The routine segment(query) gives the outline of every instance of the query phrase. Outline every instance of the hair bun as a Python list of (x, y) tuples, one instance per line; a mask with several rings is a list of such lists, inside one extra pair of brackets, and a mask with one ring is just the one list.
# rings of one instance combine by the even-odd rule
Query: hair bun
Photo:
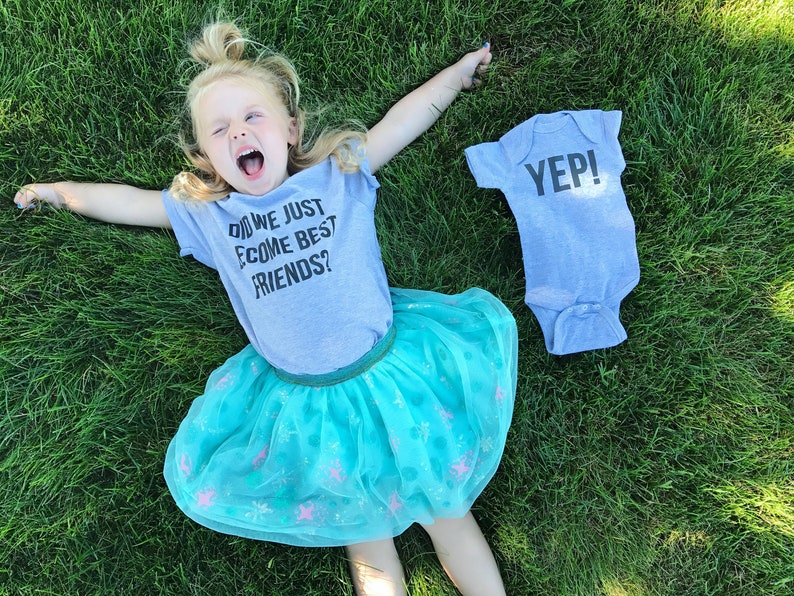
[(210, 25), (205, 28), (201, 37), (192, 43), (190, 50), (191, 56), (198, 62), (207, 66), (226, 61), (242, 59), (245, 47), (245, 41), (239, 29), (235, 24), (228, 22), (222, 22)]

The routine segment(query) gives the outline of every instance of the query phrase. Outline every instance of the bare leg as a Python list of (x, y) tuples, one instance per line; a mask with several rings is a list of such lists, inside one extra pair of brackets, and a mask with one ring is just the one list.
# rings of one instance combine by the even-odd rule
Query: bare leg
[(401, 564), (392, 538), (378, 541), (361, 543), (345, 547), (347, 553), (356, 594), (360, 596), (404, 596), (406, 591)]
[(436, 519), (434, 524), (423, 526), (430, 536), (439, 559), (444, 569), (460, 592), (465, 596), (499, 596), (505, 594), (503, 582), (493, 554), (472, 514), (468, 512), (463, 518)]

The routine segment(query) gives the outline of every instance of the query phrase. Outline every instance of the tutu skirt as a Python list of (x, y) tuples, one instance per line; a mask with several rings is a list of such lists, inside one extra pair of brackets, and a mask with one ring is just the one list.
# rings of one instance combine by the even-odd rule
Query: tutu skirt
[(517, 330), (509, 309), (489, 293), (476, 287), (456, 296), (424, 291), (393, 289), (394, 329), (363, 360), (336, 377), (292, 377), (275, 370), (249, 345), (213, 372), (202, 395), (195, 400), (167, 450), (164, 476), (177, 505), (194, 521), (222, 533), (301, 546), (337, 546), (394, 537), (416, 522), (431, 524), (434, 518), (462, 517), (495, 473), (502, 454), (513, 410), (516, 382)]

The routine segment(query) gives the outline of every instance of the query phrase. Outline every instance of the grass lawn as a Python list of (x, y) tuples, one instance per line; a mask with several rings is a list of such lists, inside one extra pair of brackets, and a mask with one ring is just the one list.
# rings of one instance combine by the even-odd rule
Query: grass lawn
[[(379, 172), (381, 187), (377, 219), (391, 285), (454, 292), (479, 285), (498, 295), (516, 315), (520, 339), (519, 386), (514, 420), (501, 469), (473, 509), (498, 558), (510, 595), (782, 595), (794, 592), (794, 6), (790, 0), (684, 0), (296, 1), (224, 0), (219, 6), (262, 43), (291, 57), (302, 76), (305, 98), (320, 126), (352, 118), (372, 126), (398, 98), (486, 39), (494, 44), (495, 66), (480, 90), (462, 95), (433, 128)], [(0, 6), (0, 196), (0, 487), (0, 595), (352, 594), (342, 549), (302, 549), (220, 535), (198, 526), (178, 512), (161, 474), (166, 445), (212, 369), (247, 343), (213, 271), (181, 257), (170, 232), (108, 226), (64, 212), (20, 213), (10, 199), (26, 182), (63, 180), (122, 182), (159, 190), (185, 165), (174, 139), (180, 123), (187, 40), (217, 13), (218, 5), (184, 0), (4, 0)], [(620, 314), (630, 339), (614, 348), (561, 357), (548, 355), (535, 317), (523, 303), (524, 277), (516, 223), (500, 191), (478, 189), (465, 163), (464, 148), (497, 138), (534, 114), (593, 108), (623, 111), (621, 142), (628, 165), (622, 180), (636, 225), (642, 281), (624, 301)], [(413, 528), (398, 539), (412, 595), (454, 594), (423, 532)]]

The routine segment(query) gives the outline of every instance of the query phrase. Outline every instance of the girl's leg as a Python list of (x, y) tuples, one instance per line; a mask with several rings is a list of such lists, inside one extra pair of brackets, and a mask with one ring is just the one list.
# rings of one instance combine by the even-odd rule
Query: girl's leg
[(499, 596), (505, 594), (503, 582), (493, 554), (472, 514), (468, 512), (463, 518), (436, 519), (434, 524), (423, 526), (430, 536), (439, 559), (444, 569), (460, 592), (465, 596)]
[(402, 567), (392, 538), (378, 541), (361, 543), (345, 547), (347, 553), (356, 594), (360, 596), (405, 596), (406, 591)]

